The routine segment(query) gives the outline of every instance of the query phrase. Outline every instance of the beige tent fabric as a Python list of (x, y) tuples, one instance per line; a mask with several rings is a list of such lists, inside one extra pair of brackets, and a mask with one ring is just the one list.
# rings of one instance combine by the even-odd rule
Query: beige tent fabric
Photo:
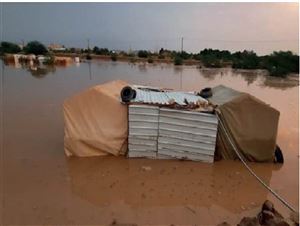
[[(276, 145), (277, 132), (280, 113), (275, 109), (264, 103), (255, 97), (245, 93), (242, 93), (230, 101), (225, 103), (218, 107), (219, 112), (221, 112), (221, 119), (234, 142), (242, 155), (249, 161), (266, 162), (273, 161), (274, 157), (274, 152)], [(220, 149), (222, 157), (226, 159), (233, 159), (237, 157), (231, 146), (228, 142), (223, 130), (219, 130), (217, 145)]]
[(64, 146), (65, 152), (67, 156), (99, 156), (112, 154), (116, 156), (120, 155), (124, 155), (127, 149), (128, 123), (128, 112), (127, 105), (120, 104), (120, 92), (122, 88), (128, 84), (123, 81), (114, 81), (93, 87), (83, 92), (68, 99), (64, 103), (64, 111), (65, 129)]

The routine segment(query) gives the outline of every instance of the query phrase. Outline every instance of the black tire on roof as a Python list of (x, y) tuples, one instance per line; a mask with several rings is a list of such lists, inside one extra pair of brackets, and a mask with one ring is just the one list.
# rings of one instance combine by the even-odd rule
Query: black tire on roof
[(136, 91), (129, 86), (125, 86), (121, 91), (121, 98), (123, 102), (129, 102), (136, 97)]
[(211, 97), (212, 95), (212, 89), (209, 87), (205, 87), (207, 88), (202, 89), (199, 94), (200, 96), (206, 99), (207, 98)]

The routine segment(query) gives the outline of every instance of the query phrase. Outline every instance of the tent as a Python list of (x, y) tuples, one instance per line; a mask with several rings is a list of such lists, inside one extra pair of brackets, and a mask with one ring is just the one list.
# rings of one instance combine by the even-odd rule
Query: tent
[(114, 81), (93, 87), (74, 96), (68, 99), (64, 103), (64, 116), (65, 126), (64, 149), (67, 156), (100, 156), (112, 154), (116, 156), (125, 154), (127, 147), (128, 119), (127, 121), (128, 114), (127, 105), (120, 104), (120, 92), (122, 88), (128, 84), (123, 81)]
[[(276, 144), (277, 132), (280, 112), (260, 100), (249, 94), (240, 92), (224, 86), (217, 86), (212, 89), (212, 97), (208, 99), (212, 103), (218, 106), (216, 110), (219, 114), (219, 117), (225, 128), (229, 136), (236, 146), (243, 157), (249, 161), (266, 162), (273, 161)], [(217, 138), (216, 156), (219, 156), (225, 159), (236, 159), (237, 156), (227, 138), (224, 130), (219, 123)]]

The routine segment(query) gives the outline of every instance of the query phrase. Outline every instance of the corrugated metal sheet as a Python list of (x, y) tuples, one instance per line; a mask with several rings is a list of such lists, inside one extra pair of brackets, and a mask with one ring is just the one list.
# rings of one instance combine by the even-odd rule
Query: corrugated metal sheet
[(211, 114), (162, 108), (146, 105), (129, 105), (129, 134), (128, 157), (142, 157), (164, 159), (185, 159), (197, 161), (213, 162), (215, 147), (218, 122), (216, 116)]
[(158, 127), (159, 108), (154, 106), (144, 105), (129, 105), (129, 126), (128, 149), (128, 157), (137, 157), (156, 158), (157, 154), (157, 147)]
[(218, 121), (215, 115), (190, 111), (185, 111), (161, 108), (159, 118), (159, 126), (158, 149), (158, 154), (165, 156), (163, 157), (169, 156), (173, 158), (193, 160), (196, 161), (213, 162), (215, 147)]
[(205, 103), (209, 102), (207, 100), (201, 97), (194, 94), (195, 93), (179, 92), (160, 92), (145, 90), (136, 89), (136, 97), (130, 102), (137, 103), (160, 104), (161, 105), (170, 105), (170, 103), (174, 102), (180, 105), (186, 105), (185, 100), (184, 102), (185, 98), (189, 103), (196, 103), (199, 101)]

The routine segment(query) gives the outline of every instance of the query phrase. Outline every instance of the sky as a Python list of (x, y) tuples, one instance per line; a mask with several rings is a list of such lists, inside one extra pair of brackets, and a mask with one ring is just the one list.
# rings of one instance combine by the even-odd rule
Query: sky
[(181, 50), (181, 40), (183, 36), (183, 49), (188, 52), (198, 52), (205, 48), (213, 48), (232, 51), (252, 50), (261, 55), (268, 54), (274, 51), (283, 50), (290, 50), (297, 54), (299, 50), (299, 18), (298, 3), (1, 3), (1, 40), (21, 43), (23, 39), (25, 43), (32, 40), (38, 40), (45, 44), (56, 43), (71, 47), (87, 47), (87, 42), (89, 38), (91, 47), (96, 46), (119, 50), (137, 50), (142, 49), (157, 51), (161, 48), (176, 50)]

